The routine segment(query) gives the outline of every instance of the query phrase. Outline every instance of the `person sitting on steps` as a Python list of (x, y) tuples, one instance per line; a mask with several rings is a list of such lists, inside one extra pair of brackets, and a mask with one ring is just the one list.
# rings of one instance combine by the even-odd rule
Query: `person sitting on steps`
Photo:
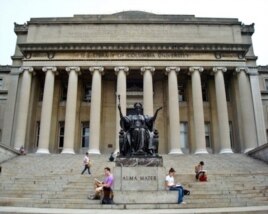
[(178, 191), (178, 204), (183, 203), (181, 204), (185, 204), (185, 201), (184, 203), (183, 198), (185, 194), (190, 195), (190, 191), (186, 190), (185, 191), (182, 185), (177, 183), (177, 185), (174, 180), (175, 170), (172, 168), (170, 168), (169, 172), (165, 179), (165, 185), (167, 190), (174, 191)]
[(106, 192), (109, 192), (109, 194), (112, 194), (112, 187), (114, 182), (114, 178), (109, 167), (105, 167), (104, 169), (104, 173), (105, 177), (104, 181), (102, 182), (96, 179), (95, 180), (94, 187), (95, 185), (95, 194), (88, 199), (91, 199), (96, 200), (101, 199), (101, 194), (104, 193), (104, 198), (108, 193)]
[(204, 163), (203, 161), (199, 161), (201, 162), (196, 166), (195, 167), (196, 180), (201, 181), (207, 181), (207, 174), (205, 169), (204, 171)]

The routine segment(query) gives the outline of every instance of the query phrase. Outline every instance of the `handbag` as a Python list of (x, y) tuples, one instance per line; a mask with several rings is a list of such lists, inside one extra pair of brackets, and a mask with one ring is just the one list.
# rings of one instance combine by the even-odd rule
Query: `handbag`
[(92, 166), (92, 161), (89, 160), (88, 165), (87, 163), (88, 167), (90, 167)]

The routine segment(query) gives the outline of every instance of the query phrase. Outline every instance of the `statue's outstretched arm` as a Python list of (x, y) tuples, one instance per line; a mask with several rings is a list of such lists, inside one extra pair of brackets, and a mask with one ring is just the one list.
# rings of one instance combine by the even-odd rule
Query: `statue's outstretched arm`
[(119, 103), (118, 107), (120, 115), (120, 118), (123, 118), (123, 114), (122, 113), (120, 104)]
[(153, 117), (153, 122), (156, 118), (158, 113), (158, 111), (162, 109), (164, 107), (159, 107), (156, 111)]

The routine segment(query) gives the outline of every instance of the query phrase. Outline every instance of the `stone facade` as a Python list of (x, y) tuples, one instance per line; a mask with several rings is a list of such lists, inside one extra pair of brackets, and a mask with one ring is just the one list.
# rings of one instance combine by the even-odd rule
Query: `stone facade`
[(17, 44), (8, 79), (8, 101), (5, 105), (5, 116), (2, 143), (15, 148), (24, 145), (28, 151), (42, 153), (81, 153), (87, 151), (92, 154), (109, 153), (118, 150), (119, 117), (117, 107), (118, 102), (117, 95), (120, 95), (123, 115), (131, 112), (134, 102), (141, 102), (144, 107), (144, 113), (150, 115), (159, 107), (163, 105), (163, 110), (158, 115), (156, 126), (159, 132), (159, 152), (172, 154), (193, 153), (221, 153), (246, 152), (266, 142), (266, 133), (261, 100), (260, 86), (251, 37), (254, 32), (254, 25), (244, 25), (236, 19), (214, 18), (200, 18), (190, 15), (159, 15), (137, 11), (130, 11), (107, 15), (77, 15), (67, 18), (33, 18), (24, 25), (15, 24), (15, 32), (17, 36)]

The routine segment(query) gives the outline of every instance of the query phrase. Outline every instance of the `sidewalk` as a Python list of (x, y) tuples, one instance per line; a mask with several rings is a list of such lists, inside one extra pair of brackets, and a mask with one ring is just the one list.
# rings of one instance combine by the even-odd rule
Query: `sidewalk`
[[(58, 209), (38, 208), (16, 207), (0, 207), (0, 213), (29, 213), (52, 214), (140, 214), (141, 210), (139, 209), (128, 210), (124, 209), (120, 210), (114, 209), (107, 209), (103, 210), (99, 209)], [(241, 207), (219, 208), (215, 208), (181, 209), (153, 209), (155, 210), (148, 209), (142, 210), (143, 214), (180, 214), (184, 213), (184, 214), (207, 213), (249, 213), (261, 213), (265, 214), (268, 213), (268, 206), (255, 206), (253, 207)]]

